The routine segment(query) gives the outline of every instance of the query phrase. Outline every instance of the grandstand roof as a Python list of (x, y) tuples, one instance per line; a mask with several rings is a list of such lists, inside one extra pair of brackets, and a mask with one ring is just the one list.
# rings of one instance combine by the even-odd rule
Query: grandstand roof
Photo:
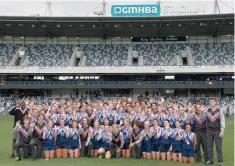
[(202, 15), (180, 16), (143, 17), (37, 17), (33, 16), (29, 17), (19, 16), (0, 16), (0, 36), (26, 36), (37, 37), (48, 36), (50, 37), (59, 36), (100, 37), (106, 38), (111, 37), (152, 37), (175, 36), (210, 36), (234, 34), (234, 14), (218, 14), (216, 15)]

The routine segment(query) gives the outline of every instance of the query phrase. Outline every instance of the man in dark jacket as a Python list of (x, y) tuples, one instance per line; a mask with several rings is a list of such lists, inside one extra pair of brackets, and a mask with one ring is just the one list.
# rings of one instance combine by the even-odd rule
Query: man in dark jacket
[[(26, 107), (26, 103), (24, 102), (20, 103), (22, 104), (18, 103), (17, 103), (15, 107), (9, 112), (9, 114), (14, 116), (14, 123), (13, 128), (14, 128), (17, 122), (20, 121), (20, 124), (23, 125), (23, 119), (25, 115), (28, 115), (28, 112)], [(13, 138), (12, 147), (12, 152), (10, 156), (10, 158), (14, 158), (15, 156), (15, 144), (18, 137), (18, 133), (16, 132), (12, 132), (12, 140)]]
[(223, 166), (223, 162), (222, 145), (222, 139), (224, 134), (225, 126), (225, 120), (224, 113), (221, 109), (217, 107), (215, 98), (211, 98), (210, 101), (210, 106), (211, 106), (207, 111), (206, 121), (207, 125), (207, 135), (206, 133), (207, 140), (208, 156), (209, 160), (207, 161), (206, 165), (213, 165), (214, 161), (213, 160), (213, 145), (215, 141), (217, 154), (218, 166)]

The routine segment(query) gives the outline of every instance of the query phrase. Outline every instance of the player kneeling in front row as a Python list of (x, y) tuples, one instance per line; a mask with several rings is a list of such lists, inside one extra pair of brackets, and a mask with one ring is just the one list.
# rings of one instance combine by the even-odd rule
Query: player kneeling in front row
[(29, 118), (26, 116), (23, 121), (24, 125), (22, 127), (19, 122), (18, 122), (13, 130), (15, 131), (13, 132), (18, 132), (19, 134), (19, 139), (16, 143), (15, 145), (16, 155), (16, 161), (20, 161), (21, 159), (20, 154), (20, 150), (22, 147), (23, 151), (23, 157), (24, 159), (28, 159), (29, 153), (29, 149), (30, 137), (34, 129), (34, 124), (29, 124)]
[(182, 130), (180, 126), (180, 123), (177, 119), (175, 123), (176, 127), (177, 128), (173, 129), (172, 136), (172, 147), (173, 157), (173, 161), (177, 161), (182, 162), (182, 142), (184, 130)]
[(112, 141), (111, 145), (112, 157), (115, 158), (120, 158), (121, 156), (121, 149), (123, 148), (124, 144), (124, 139), (123, 135), (119, 130), (119, 126), (117, 124), (113, 124), (112, 127)]
[(56, 127), (55, 126), (55, 131), (56, 147), (56, 157), (59, 158), (64, 157), (62, 158), (67, 158), (68, 153), (67, 146), (67, 140), (69, 136), (69, 127), (65, 127), (65, 120), (62, 118), (59, 123), (60, 123), (60, 126)]
[(194, 158), (195, 154), (194, 154), (197, 142), (196, 137), (196, 135), (192, 132), (191, 131), (191, 127), (188, 123), (186, 126), (186, 129), (183, 135), (183, 146), (182, 150), (183, 162), (186, 163), (189, 161), (192, 164), (194, 164)]
[(55, 131), (53, 127), (53, 122), (51, 121), (49, 121), (47, 127), (44, 127), (42, 138), (44, 139), (44, 144), (45, 156), (45, 160), (53, 159), (54, 158), (55, 144), (55, 138), (54, 140), (55, 135)]
[(106, 159), (110, 159), (111, 157), (111, 151), (110, 147), (112, 140), (112, 134), (110, 130), (110, 127), (109, 126), (105, 126), (104, 128), (104, 132), (100, 133), (98, 137), (99, 138), (97, 139), (101, 141), (99, 151), (98, 149), (98, 154), (100, 155), (99, 159), (100, 157), (101, 159), (104, 154)]
[(78, 125), (77, 121), (73, 121), (72, 124), (72, 128), (69, 129), (68, 145), (68, 147), (70, 158), (78, 158), (79, 156), (81, 147), (80, 132), (77, 127), (78, 127)]
[(43, 142), (42, 137), (43, 129), (45, 124), (44, 119), (44, 115), (42, 114), (40, 114), (38, 118), (38, 120), (35, 124), (34, 130), (32, 134), (32, 137), (30, 143), (30, 149), (32, 153), (32, 158), (33, 160), (40, 159), (42, 157), (43, 147)]
[(144, 129), (141, 131), (140, 138), (135, 142), (130, 145), (130, 147), (134, 147), (132, 146), (137, 145), (141, 142), (142, 142), (142, 150), (143, 158), (146, 159), (151, 159), (151, 143), (152, 131), (150, 131), (150, 125), (149, 121), (145, 121), (144, 125)]

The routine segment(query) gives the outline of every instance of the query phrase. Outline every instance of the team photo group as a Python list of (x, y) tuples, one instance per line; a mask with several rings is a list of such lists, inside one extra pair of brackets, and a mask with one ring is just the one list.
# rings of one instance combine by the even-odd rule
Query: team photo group
[(214, 165), (213, 147), (215, 142), (216, 148), (218, 165), (223, 166), (222, 142), (225, 126), (225, 120), (224, 113), (218, 106), (215, 98), (210, 98), (209, 105), (204, 105), (199, 102), (192, 102), (190, 101), (186, 104), (177, 104), (173, 101), (168, 101), (163, 98), (146, 100), (134, 101), (118, 98), (107, 102), (73, 101), (62, 99), (58, 100), (54, 99), (49, 102), (36, 103), (33, 101), (19, 103), (8, 113), (14, 116), (14, 126), (12, 132), (12, 154), (9, 156), (17, 161), (29, 158), (33, 160), (44, 158), (47, 160), (55, 158), (64, 158), (93, 157), (109, 159), (112, 158), (125, 158), (165, 160), (171, 161), (188, 163), (203, 162), (207, 165)]

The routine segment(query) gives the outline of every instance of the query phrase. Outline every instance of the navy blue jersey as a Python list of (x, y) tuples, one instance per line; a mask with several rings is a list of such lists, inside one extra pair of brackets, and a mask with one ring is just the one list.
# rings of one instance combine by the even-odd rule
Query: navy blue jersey
[(183, 143), (183, 149), (194, 149), (194, 138), (195, 134), (192, 132), (184, 132)]
[(72, 128), (73, 119), (73, 115), (71, 114), (66, 114), (66, 123), (65, 121), (66, 126), (70, 126), (68, 127)]
[(103, 113), (100, 111), (96, 111), (95, 115), (95, 119), (98, 120), (100, 125), (104, 125), (104, 120)]
[(61, 128), (62, 127), (57, 127), (57, 135), (56, 144), (59, 145), (66, 145), (67, 144), (66, 131), (65, 127)]
[(175, 128), (176, 127), (175, 124), (176, 120), (175, 116), (167, 115), (167, 119), (169, 120), (170, 128)]
[(74, 148), (75, 147), (79, 147), (79, 140), (80, 134), (78, 129), (76, 129), (70, 128), (70, 132), (68, 142), (68, 146)]
[(162, 144), (171, 144), (171, 139), (172, 129), (171, 128), (165, 129), (167, 128), (162, 128), (161, 143)]
[(115, 116), (114, 111), (110, 110), (112, 111), (108, 110), (110, 111), (106, 111), (106, 117), (109, 121), (109, 125), (112, 126), (114, 123)]
[(141, 135), (143, 136), (142, 139), (142, 146), (149, 145), (151, 144), (151, 138), (150, 131), (146, 131), (145, 129), (141, 131)]
[(153, 128), (152, 138), (150, 139), (152, 140), (152, 144), (156, 145), (161, 144), (161, 137), (162, 133), (160, 132), (162, 132), (162, 128), (160, 127), (156, 129), (155, 127), (151, 127)]
[(133, 131), (133, 129), (131, 127), (127, 128), (124, 126), (122, 126), (121, 129), (122, 135), (123, 133), (125, 143), (130, 143), (130, 139), (132, 135)]
[(180, 133), (180, 135), (183, 135), (184, 131), (184, 130), (181, 129), (177, 130), (179, 129), (174, 129), (173, 128), (171, 137), (172, 139), (172, 144), (177, 144), (181, 145), (182, 144), (182, 140), (178, 140), (180, 139), (178, 138)]
[(160, 127), (164, 127), (164, 117), (162, 113), (162, 115), (158, 114), (155, 114), (155, 116), (160, 126)]
[(53, 128), (51, 129), (52, 130), (46, 129), (45, 133), (46, 131), (45, 140), (44, 138), (44, 143), (45, 147), (54, 147), (54, 134), (55, 130)]
[(178, 119), (180, 123), (180, 127), (185, 130), (187, 122), (187, 116), (185, 115), (186, 116), (178, 115), (177, 118)]
[(190, 114), (188, 117), (189, 123), (191, 127), (191, 131), (194, 132), (195, 132), (196, 122), (196, 120), (193, 114)]

